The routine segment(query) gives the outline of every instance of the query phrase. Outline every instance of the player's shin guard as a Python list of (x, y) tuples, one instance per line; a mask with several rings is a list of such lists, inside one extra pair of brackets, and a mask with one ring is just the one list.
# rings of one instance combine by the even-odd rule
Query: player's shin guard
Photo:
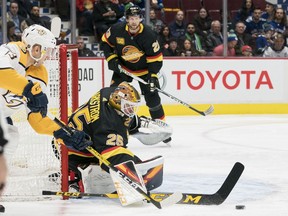
[(151, 115), (152, 119), (159, 119), (164, 120), (165, 118), (165, 116), (163, 108), (161, 104), (158, 105), (153, 107), (149, 107), (150, 117)]

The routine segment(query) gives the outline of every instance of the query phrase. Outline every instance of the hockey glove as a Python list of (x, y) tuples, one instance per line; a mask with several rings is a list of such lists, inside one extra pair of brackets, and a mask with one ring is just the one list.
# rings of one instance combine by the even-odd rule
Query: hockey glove
[(157, 74), (151, 73), (150, 73), (148, 77), (148, 85), (150, 92), (153, 92), (157, 89), (155, 88), (160, 88), (159, 82)]
[(115, 58), (111, 59), (108, 63), (108, 67), (109, 69), (114, 71), (116, 73), (120, 74), (121, 72), (119, 68), (119, 63), (118, 58)]
[(43, 115), (41, 116), (45, 116), (47, 115), (47, 111), (48, 99), (45, 93), (43, 93), (41, 87), (39, 83), (33, 83), (32, 81), (28, 81), (30, 82), (25, 86), (23, 93), (21, 94), (26, 97), (27, 101), (27, 107), (33, 112), (39, 112)]
[(61, 128), (60, 130), (54, 131), (54, 137), (57, 139), (62, 139), (64, 143), (68, 148), (79, 151), (86, 149), (87, 147), (92, 145), (93, 143), (91, 140), (89, 135), (82, 131), (76, 130), (71, 128), (73, 132), (71, 135)]

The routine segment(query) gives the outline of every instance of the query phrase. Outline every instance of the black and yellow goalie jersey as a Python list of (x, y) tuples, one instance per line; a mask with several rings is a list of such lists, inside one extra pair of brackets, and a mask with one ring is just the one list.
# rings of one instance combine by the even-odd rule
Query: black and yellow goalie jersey
[(150, 73), (158, 73), (162, 66), (163, 57), (157, 37), (155, 33), (151, 29), (151, 28), (141, 23), (140, 24), (140, 29), (138, 33), (132, 35), (128, 30), (128, 26), (124, 23), (119, 23), (112, 26), (102, 37), (102, 42), (101, 46), (107, 60), (107, 62), (115, 58), (119, 58), (119, 63), (123, 68), (137, 76), (141, 76)]
[(82, 130), (88, 134), (91, 138), (94, 144), (94, 148), (101, 151), (108, 147), (112, 147), (117, 146), (125, 148), (128, 142), (128, 130), (130, 122), (130, 118), (123, 118), (118, 114), (114, 108), (110, 106), (108, 102), (110, 94), (116, 87), (108, 87), (102, 89), (92, 96), (88, 101), (88, 102), (79, 107), (71, 116), (69, 119), (69, 125), (79, 130)]

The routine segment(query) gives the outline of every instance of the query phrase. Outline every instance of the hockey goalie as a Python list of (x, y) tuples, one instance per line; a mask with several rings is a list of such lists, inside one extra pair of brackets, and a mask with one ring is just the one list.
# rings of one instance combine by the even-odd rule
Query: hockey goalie
[[(84, 132), (89, 135), (93, 143), (92, 147), (119, 170), (139, 185), (145, 191), (150, 191), (160, 186), (163, 180), (163, 156), (157, 156), (151, 159), (143, 161), (127, 148), (128, 138), (130, 135), (136, 138), (145, 145), (153, 145), (171, 137), (172, 131), (171, 127), (163, 121), (157, 120), (142, 116), (140, 117), (136, 115), (137, 109), (140, 103), (140, 96), (137, 90), (130, 84), (126, 82), (122, 82), (116, 87), (111, 87), (103, 88), (91, 97), (88, 102), (79, 107), (69, 118), (69, 126)], [(75, 190), (88, 193), (110, 193), (117, 191), (120, 201), (122, 205), (128, 205), (143, 200), (143, 197), (139, 194), (113, 171), (86, 150), (86, 146), (70, 145), (66, 144), (69, 150), (69, 168), (70, 172), (69, 189), (71, 191)], [(55, 145), (62, 141), (57, 140)]]

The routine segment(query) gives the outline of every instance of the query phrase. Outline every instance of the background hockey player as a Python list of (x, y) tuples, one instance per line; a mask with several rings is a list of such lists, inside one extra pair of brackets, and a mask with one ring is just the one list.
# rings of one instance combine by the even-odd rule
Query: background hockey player
[[(133, 74), (140, 77), (150, 84), (146, 85), (139, 83), (142, 93), (143, 94), (151, 116), (154, 119), (159, 119), (164, 120), (165, 115), (158, 92), (155, 89), (155, 87), (160, 88), (157, 74), (160, 70), (162, 66), (163, 58), (162, 52), (155, 33), (151, 29), (151, 28), (142, 23), (141, 9), (137, 6), (131, 6), (126, 11), (126, 22), (116, 24), (111, 27), (102, 37), (101, 49), (103, 50), (107, 61), (109, 69), (114, 71), (111, 82), (111, 86), (117, 86), (123, 81), (131, 82), (132, 78), (125, 75), (119, 70), (119, 66)], [(168, 142), (172, 139), (170, 138), (165, 141)]]
[[(43, 63), (47, 57), (51, 57), (56, 45), (56, 41), (54, 35), (47, 29), (39, 25), (32, 25), (23, 31), (22, 37), (22, 41), (16, 42), (11, 42), (7, 44), (3, 44), (0, 48), (0, 102), (3, 106), (3, 110), (1, 111), (8, 122), (8, 134), (13, 134), (9, 137), (17, 137), (17, 131), (10, 117), (12, 114), (25, 107), (27, 112), (27, 118), (30, 124), (35, 131), (40, 134), (54, 135), (56, 138), (63, 139), (65, 143), (72, 145), (75, 142), (86, 146), (92, 142), (85, 140), (85, 133), (81, 131), (75, 131), (73, 137), (67, 135), (59, 126), (46, 116), (48, 100), (45, 93), (48, 80), (48, 73)], [(12, 155), (17, 147), (18, 140), (11, 140), (5, 150), (5, 156), (7, 153), (7, 159)]]
[[(90, 136), (93, 142), (93, 148), (97, 151), (113, 165), (117, 165), (129, 161), (133, 161), (143, 174), (147, 189), (150, 190), (161, 185), (163, 172), (163, 158), (160, 156), (148, 161), (143, 162), (127, 148), (129, 134), (138, 135), (139, 140), (145, 144), (154, 144), (154, 142), (159, 142), (171, 136), (172, 130), (167, 124), (159, 120), (155, 121), (145, 117), (138, 117), (136, 113), (140, 100), (140, 96), (138, 92), (133, 86), (126, 82), (122, 82), (116, 87), (107, 87), (100, 90), (89, 99), (88, 102), (79, 107), (69, 118), (69, 126), (77, 129), (82, 130)], [(99, 164), (99, 160), (86, 150), (81, 150), (82, 147), (76, 146), (70, 146), (69, 155), (69, 167), (77, 177), (73, 181), (72, 177), (69, 185), (73, 188), (83, 192), (82, 176), (80, 171), (84, 169), (91, 164)], [(149, 129), (154, 133), (147, 134), (139, 132), (142, 128)], [(107, 172), (110, 170), (100, 161), (101, 168)], [(150, 169), (152, 170), (157, 167), (155, 170), (145, 177), (146, 172)], [(96, 185), (99, 184), (98, 179), (94, 179)], [(85, 189), (85, 192), (92, 192)]]

